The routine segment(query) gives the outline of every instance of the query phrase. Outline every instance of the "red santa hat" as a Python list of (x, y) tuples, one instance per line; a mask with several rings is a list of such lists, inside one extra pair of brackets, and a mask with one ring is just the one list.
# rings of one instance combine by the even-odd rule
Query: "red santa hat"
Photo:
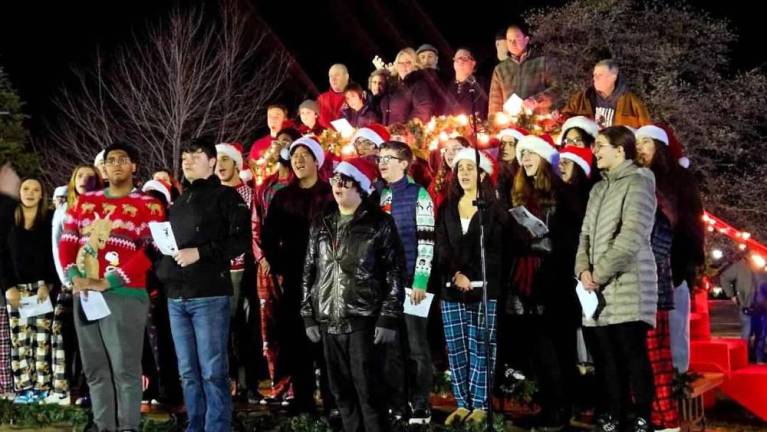
[(564, 142), (567, 131), (572, 128), (579, 128), (595, 139), (599, 131), (599, 125), (593, 120), (584, 116), (576, 116), (568, 119), (561, 128), (562, 134), (558, 143), (562, 146), (566, 145)]
[(689, 160), (684, 154), (684, 150), (681, 144), (671, 128), (666, 125), (647, 125), (638, 129), (635, 134), (638, 141), (641, 137), (648, 137), (661, 142), (667, 145), (672, 158), (676, 160), (681, 167), (688, 168), (690, 164)]
[(516, 156), (519, 163), (521, 164), (523, 150), (528, 150), (538, 155), (547, 161), (550, 165), (555, 166), (558, 162), (559, 153), (550, 136), (548, 135), (539, 136), (533, 135), (526, 135), (516, 146)]
[(172, 203), (171, 196), (171, 185), (161, 180), (148, 180), (142, 187), (142, 192), (156, 191), (161, 193), (165, 197), (167, 205)]
[(321, 146), (316, 139), (312, 136), (303, 136), (296, 140), (290, 145), (289, 150), (290, 155), (292, 155), (298, 146), (304, 146), (311, 152), (315, 159), (317, 163), (318, 168), (322, 167), (325, 159), (325, 153)]
[(363, 191), (370, 193), (373, 189), (373, 183), (377, 177), (377, 167), (371, 162), (364, 158), (357, 157), (348, 160), (342, 161), (334, 168), (334, 173), (343, 174), (353, 179), (359, 184)]
[(565, 159), (570, 160), (579, 166), (583, 171), (587, 177), (590, 177), (592, 162), (593, 164), (593, 154), (590, 148), (583, 148), (571, 145), (567, 145), (560, 152), (560, 159)]
[(243, 150), (242, 145), (236, 142), (234, 143), (221, 143), (216, 145), (216, 149), (217, 153), (225, 155), (234, 160), (238, 171), (242, 171), (243, 167), (243, 155), (242, 157)]
[[(476, 155), (477, 150), (474, 148), (468, 147), (470, 148), (464, 148), (457, 152), (453, 160), (453, 163), (451, 169), (455, 170), (458, 165), (459, 161), (464, 160), (470, 161), (476, 163), (477, 158)], [(493, 172), (494, 172), (493, 163), (490, 157), (484, 151), (479, 151), (480, 158), (479, 159), (479, 167), (486, 173), (492, 176)]]
[(382, 143), (390, 139), (390, 134), (384, 125), (377, 123), (373, 123), (365, 127), (361, 128), (356, 131), (352, 137), (351, 142), (354, 143), (359, 138), (363, 138), (373, 142), (376, 146), (380, 147)]
[(527, 130), (519, 127), (513, 127), (504, 129), (497, 133), (497, 137), (500, 141), (506, 136), (510, 136), (514, 138), (518, 143), (523, 137), (528, 135), (530, 133)]

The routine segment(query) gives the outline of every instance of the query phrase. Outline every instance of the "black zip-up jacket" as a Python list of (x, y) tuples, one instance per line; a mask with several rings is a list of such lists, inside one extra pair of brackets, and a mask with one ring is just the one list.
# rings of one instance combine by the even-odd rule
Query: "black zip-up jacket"
[(338, 207), (332, 204), (323, 216), (314, 220), (311, 226), (303, 274), (303, 296), (301, 312), (306, 328), (321, 325), (331, 334), (347, 333), (367, 327), (374, 322), (376, 327), (397, 328), (403, 312), (405, 276), (405, 256), (393, 218), (368, 200), (364, 200), (349, 222), (337, 233)]
[(232, 295), (232, 286), (229, 272), (230, 260), (248, 251), (251, 245), (251, 236), (250, 213), (246, 204), (234, 188), (223, 186), (217, 176), (213, 175), (205, 179), (198, 179), (191, 183), (185, 182), (185, 190), (168, 210), (168, 217), (179, 249), (197, 247), (201, 258), (193, 264), (183, 268), (170, 256), (162, 256), (157, 264), (157, 276), (164, 284), (169, 298), (193, 298)]

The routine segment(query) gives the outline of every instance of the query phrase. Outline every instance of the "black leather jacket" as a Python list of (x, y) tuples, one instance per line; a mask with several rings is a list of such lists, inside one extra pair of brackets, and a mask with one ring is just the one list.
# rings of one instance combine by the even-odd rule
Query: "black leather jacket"
[(350, 222), (337, 232), (338, 207), (333, 204), (323, 216), (314, 220), (311, 226), (303, 276), (303, 296), (301, 312), (306, 327), (321, 325), (331, 334), (347, 333), (367, 327), (374, 323), (378, 327), (396, 329), (402, 316), (404, 297), (405, 257), (393, 218), (366, 199), (358, 208)]

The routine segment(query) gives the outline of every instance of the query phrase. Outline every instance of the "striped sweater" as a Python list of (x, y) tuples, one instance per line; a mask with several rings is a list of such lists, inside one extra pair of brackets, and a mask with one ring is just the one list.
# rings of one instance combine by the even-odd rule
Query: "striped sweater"
[(152, 221), (164, 221), (164, 209), (156, 199), (138, 192), (132, 192), (126, 196), (117, 198), (109, 197), (106, 189), (81, 195), (74, 206), (68, 209), (59, 246), (59, 255), (68, 283), (76, 276), (84, 276), (78, 268), (76, 261), (80, 248), (88, 242), (91, 236), (89, 226), (97, 219), (109, 219), (112, 224), (102, 248), (91, 249), (90, 253), (97, 257), (99, 268), (99, 278), (108, 280), (110, 290), (118, 294), (133, 296), (146, 296), (146, 274), (152, 264), (145, 253), (145, 248), (151, 245), (152, 241), (148, 223)]
[(657, 273), (655, 259), (651, 245), (651, 234), (655, 221), (656, 201), (654, 176), (650, 170), (638, 167), (631, 161), (627, 161), (606, 174), (603, 180), (596, 184), (591, 191), (581, 231), (574, 272), (578, 276), (585, 271), (591, 271), (595, 282), (600, 286), (607, 304), (597, 321), (584, 319), (585, 326), (602, 326), (642, 320), (654, 327), (657, 307)]
[(431, 270), (434, 248), (434, 208), (432, 200), (426, 189), (416, 183), (409, 177), (405, 176), (401, 180), (392, 183), (381, 192), (380, 205), (383, 210), (393, 216), (405, 252), (408, 281), (412, 281), (411, 287), (415, 289), (426, 290)]

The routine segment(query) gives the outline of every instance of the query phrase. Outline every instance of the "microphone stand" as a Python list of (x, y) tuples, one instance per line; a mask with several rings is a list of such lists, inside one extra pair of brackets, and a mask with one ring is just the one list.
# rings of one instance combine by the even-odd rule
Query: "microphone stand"
[(491, 356), (492, 350), (490, 344), (489, 301), (487, 282), (487, 271), (485, 237), (485, 213), (488, 203), (482, 195), (480, 168), (480, 154), (477, 130), (477, 116), (475, 91), (473, 75), (466, 79), (470, 87), (468, 91), (471, 97), (472, 112), (470, 117), (474, 139), (475, 159), (477, 170), (477, 189), (476, 198), (473, 203), (477, 208), (480, 236), (480, 258), (482, 285), (482, 302), (479, 315), (481, 331), (482, 329), (485, 351), (486, 380), (488, 404), (486, 420), (486, 431), (493, 431), (493, 381), (494, 369)]

